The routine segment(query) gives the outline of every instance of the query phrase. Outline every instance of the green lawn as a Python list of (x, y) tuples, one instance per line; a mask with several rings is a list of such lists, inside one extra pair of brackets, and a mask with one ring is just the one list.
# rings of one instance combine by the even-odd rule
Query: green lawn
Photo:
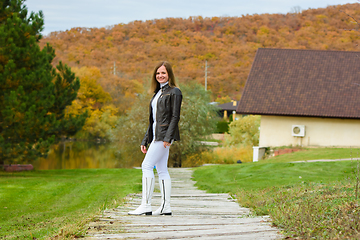
[(251, 208), (256, 215), (270, 215), (274, 225), (280, 227), (285, 235), (293, 239), (360, 239), (360, 203), (359, 198), (360, 192), (356, 197), (356, 176), (360, 177), (357, 173), (358, 160), (348, 161), (291, 163), (295, 161), (321, 159), (333, 159), (357, 157), (357, 150), (328, 148), (308, 149), (303, 151), (286, 154), (253, 163), (248, 163), (228, 165), (215, 165), (196, 168), (193, 175), (197, 186), (201, 189), (214, 193), (231, 193), (239, 202), (242, 206)]
[(124, 197), (129, 193), (141, 191), (141, 171), (133, 169), (84, 169), (82, 170), (52, 170), (12, 173), (0, 172), (0, 239), (10, 239), (14, 238), (27, 239), (46, 239), (50, 237), (58, 236), (62, 238), (67, 237), (71, 238), (76, 235), (81, 236), (84, 232), (84, 225), (103, 209), (118, 206)]
[(360, 150), (357, 148), (304, 148), (302, 151), (286, 154), (281, 155), (264, 160), (262, 161), (279, 162), (285, 162), (298, 161), (306, 160), (329, 159), (339, 159), (356, 158), (360, 158)]
[(197, 182), (195, 186), (213, 193), (226, 192), (236, 193), (239, 189), (252, 190), (263, 189), (269, 187), (289, 186), (305, 182), (320, 182), (325, 183), (343, 180), (350, 177), (354, 177), (353, 173), (355, 165), (354, 161), (340, 161), (336, 162), (322, 162), (300, 163), (247, 163), (232, 165), (219, 165), (196, 168), (193, 176)]

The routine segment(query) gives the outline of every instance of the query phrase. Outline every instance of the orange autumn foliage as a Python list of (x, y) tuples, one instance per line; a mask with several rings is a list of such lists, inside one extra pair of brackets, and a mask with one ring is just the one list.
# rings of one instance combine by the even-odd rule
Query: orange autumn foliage
[[(360, 3), (324, 7), (323, 8), (305, 10), (294, 13), (280, 14), (244, 15), (240, 17), (218, 17), (206, 18), (200, 17), (158, 19), (145, 21), (135, 21), (128, 24), (120, 24), (104, 28), (76, 28), (63, 32), (52, 32), (42, 40), (42, 44), (49, 42), (56, 50), (56, 57), (53, 63), (56, 64), (61, 60), (68, 63), (71, 67), (96, 67), (101, 71), (102, 77), (99, 81), (104, 90), (110, 93), (115, 104), (124, 111), (130, 106), (132, 101), (144, 88), (151, 76), (152, 69), (156, 62), (166, 59), (172, 63), (179, 83), (184, 84), (195, 81), (204, 84), (205, 59), (209, 62), (207, 87), (213, 92), (213, 99), (229, 96), (233, 99), (239, 99), (243, 89), (257, 49), (265, 47), (272, 48), (311, 49), (358, 51), (359, 38), (358, 25), (349, 15), (360, 20)], [(114, 61), (117, 67), (114, 72)]]

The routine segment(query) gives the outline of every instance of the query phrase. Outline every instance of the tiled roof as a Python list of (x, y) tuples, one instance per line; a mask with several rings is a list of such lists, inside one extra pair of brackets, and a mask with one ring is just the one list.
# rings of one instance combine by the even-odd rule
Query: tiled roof
[(218, 105), (217, 107), (221, 108), (221, 110), (234, 111), (236, 110), (239, 103), (239, 101), (236, 101), (236, 103), (235, 107), (233, 102), (230, 102)]
[(300, 116), (326, 117), (341, 118), (360, 118), (360, 52), (308, 50), (278, 49), (269, 49), (264, 48), (258, 49), (239, 104), (237, 109), (237, 113), (246, 114), (271, 115)]

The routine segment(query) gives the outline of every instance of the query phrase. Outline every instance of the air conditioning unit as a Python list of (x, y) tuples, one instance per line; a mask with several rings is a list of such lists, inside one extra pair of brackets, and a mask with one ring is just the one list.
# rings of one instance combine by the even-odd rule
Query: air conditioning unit
[(305, 135), (305, 125), (292, 125), (292, 136), (299, 137), (304, 137)]

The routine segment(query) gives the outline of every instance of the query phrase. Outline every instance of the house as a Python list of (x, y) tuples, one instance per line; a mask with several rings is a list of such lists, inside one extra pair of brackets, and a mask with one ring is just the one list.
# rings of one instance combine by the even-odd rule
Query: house
[(238, 106), (239, 102), (240, 101), (232, 101), (227, 103), (221, 104), (220, 103), (217, 107), (221, 110), (219, 110), (222, 117), (226, 120), (227, 120), (231, 113), (234, 121), (235, 119), (236, 121), (236, 110)]
[(294, 146), (311, 146), (360, 147), (360, 52), (309, 50), (279, 49), (272, 49), (260, 48), (257, 52), (245, 86), (244, 91), (237, 109), (237, 113), (261, 115), (260, 136), (259, 147)]

